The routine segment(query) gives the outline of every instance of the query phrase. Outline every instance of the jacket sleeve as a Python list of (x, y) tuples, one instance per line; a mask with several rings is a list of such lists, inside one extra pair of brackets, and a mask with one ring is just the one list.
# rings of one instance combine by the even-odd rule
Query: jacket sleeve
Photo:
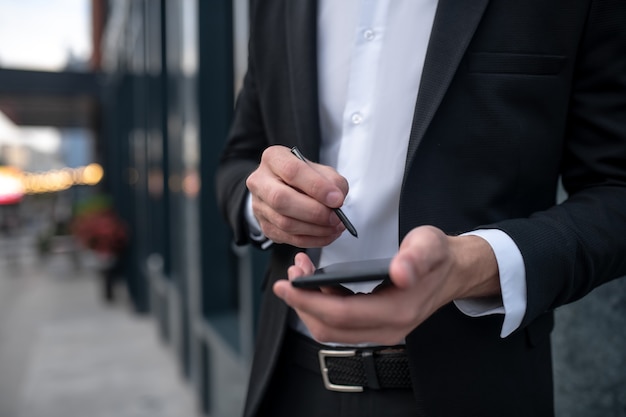
[(626, 3), (622, 1), (593, 1), (591, 5), (585, 31), (575, 66), (575, 74), (568, 113), (568, 121), (561, 170), (562, 181), (569, 197), (561, 204), (534, 214), (529, 219), (517, 219), (500, 222), (492, 226), (499, 228), (511, 236), (521, 250), (526, 268), (528, 304), (522, 327), (547, 311), (580, 298), (605, 282), (626, 275), (626, 53)]
[(216, 185), (218, 205), (223, 216), (229, 224), (234, 234), (235, 243), (241, 245), (254, 242), (250, 240), (248, 229), (243, 212), (247, 193), (245, 182), (249, 174), (258, 166), (262, 152), (268, 146), (254, 76), (254, 64), (250, 58), (248, 65), (248, 70), (244, 78), (243, 85), (236, 102), (233, 120), (227, 141), (221, 155), (216, 175)]

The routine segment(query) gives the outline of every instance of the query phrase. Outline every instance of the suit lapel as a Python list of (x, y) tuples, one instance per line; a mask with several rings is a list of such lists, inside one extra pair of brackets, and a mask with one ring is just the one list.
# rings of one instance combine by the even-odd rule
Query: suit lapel
[(317, 161), (319, 157), (319, 151), (320, 135), (318, 101), (317, 80), (317, 0), (285, 0), (286, 6), (287, 50), (288, 56), (290, 91), (296, 128), (297, 143), (304, 155), (312, 160)]
[(439, 0), (437, 11), (430, 40), (415, 108), (406, 161), (405, 177), (409, 170), (417, 149), (454, 75), (487, 5), (488, 0), (467, 0), (463, 1), (451, 0)]
[[(428, 49), (419, 92), (416, 102), (407, 155), (405, 175), (409, 168), (421, 140), (454, 76), (460, 62), (486, 8), (489, 0), (468, 0), (459, 2), (455, 0), (440, 0)], [(317, 82), (317, 0), (285, 0), (286, 8), (287, 47), (290, 91), (296, 125), (297, 142), (304, 155), (313, 160), (318, 160), (320, 137)]]

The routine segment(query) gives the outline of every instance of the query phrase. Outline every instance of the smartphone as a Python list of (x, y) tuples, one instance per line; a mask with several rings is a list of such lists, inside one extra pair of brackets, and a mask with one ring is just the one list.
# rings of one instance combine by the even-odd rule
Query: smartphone
[(355, 283), (373, 281), (383, 281), (382, 284), (390, 281), (389, 274), (389, 266), (392, 258), (383, 258), (360, 261), (338, 263), (329, 265), (318, 269), (311, 275), (299, 277), (292, 281), (293, 286), (299, 288), (316, 288), (322, 286), (335, 286), (348, 283)]

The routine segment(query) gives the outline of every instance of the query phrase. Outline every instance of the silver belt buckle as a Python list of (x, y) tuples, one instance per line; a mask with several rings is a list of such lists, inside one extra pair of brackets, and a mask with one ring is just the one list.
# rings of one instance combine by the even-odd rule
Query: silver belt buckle
[(331, 382), (328, 375), (328, 369), (326, 363), (326, 357), (349, 357), (356, 356), (356, 350), (320, 350), (318, 354), (322, 376), (325, 388), (332, 391), (355, 393), (356, 392), (363, 392), (363, 386), (338, 385)]

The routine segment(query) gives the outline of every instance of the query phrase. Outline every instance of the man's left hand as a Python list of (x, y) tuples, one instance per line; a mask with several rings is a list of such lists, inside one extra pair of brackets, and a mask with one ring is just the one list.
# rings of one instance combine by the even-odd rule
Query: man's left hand
[[(329, 288), (322, 288), (318, 291), (293, 288), (288, 280), (280, 280), (274, 284), (273, 291), (297, 312), (315, 339), (321, 342), (353, 344), (368, 342), (384, 345), (393, 345), (399, 343), (414, 329), (441, 307), (456, 299), (497, 295), (500, 291), (497, 264), (492, 249), (486, 241), (476, 236), (448, 236), (435, 227), (423, 226), (412, 230), (404, 239), (397, 254), (391, 262), (389, 274), (393, 285), (383, 286), (368, 294), (349, 294)], [(299, 276), (312, 274), (315, 268), (309, 257), (302, 252), (295, 257), (295, 263), (288, 269), (288, 279), (292, 280)]]

